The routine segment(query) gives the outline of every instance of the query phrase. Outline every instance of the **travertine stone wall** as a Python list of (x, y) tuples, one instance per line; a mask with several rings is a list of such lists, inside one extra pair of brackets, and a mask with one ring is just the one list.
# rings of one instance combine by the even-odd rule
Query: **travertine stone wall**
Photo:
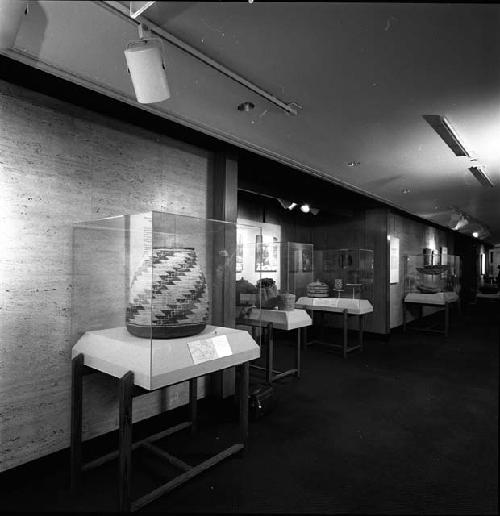
[[(70, 352), (73, 344), (71, 335), (72, 253), (72, 223), (117, 215), (157, 210), (202, 217), (207, 217), (207, 186), (212, 157), (209, 152), (179, 143), (162, 135), (147, 131), (0, 81), (0, 472), (68, 446), (70, 422)], [(102, 375), (87, 377), (85, 387), (84, 437), (89, 438), (117, 428), (116, 384)], [(187, 391), (182, 386), (171, 390), (165, 395), (154, 393), (134, 401), (135, 420), (148, 417), (167, 407), (187, 402)]]

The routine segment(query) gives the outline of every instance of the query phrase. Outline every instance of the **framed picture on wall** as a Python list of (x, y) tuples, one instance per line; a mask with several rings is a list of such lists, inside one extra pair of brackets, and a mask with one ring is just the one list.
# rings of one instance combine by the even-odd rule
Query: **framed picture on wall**
[(273, 236), (273, 243), (264, 243), (262, 240), (262, 235), (256, 235), (255, 260), (255, 272), (277, 272), (278, 268), (278, 249), (277, 238)]
[(312, 249), (308, 248), (304, 248), (303, 250), (302, 248), (302, 272), (312, 272), (312, 262), (313, 258), (312, 253)]
[(239, 241), (238, 239), (236, 250), (236, 272), (239, 273), (243, 271), (243, 244), (240, 239)]
[(399, 282), (399, 275), (400, 253), (400, 241), (398, 237), (391, 235), (390, 238), (390, 284), (395, 284)]
[(290, 258), (290, 262), (289, 267), (290, 272), (297, 273), (301, 271), (301, 257), (302, 259), (301, 250), (299, 249), (293, 249), (293, 252), (289, 254)]

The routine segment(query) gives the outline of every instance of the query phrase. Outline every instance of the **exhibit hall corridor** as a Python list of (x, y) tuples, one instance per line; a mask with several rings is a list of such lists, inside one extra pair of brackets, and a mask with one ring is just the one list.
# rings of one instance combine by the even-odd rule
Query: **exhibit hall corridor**
[[(498, 374), (499, 314), (497, 302), (468, 305), (461, 319), (453, 319), (448, 340), (440, 336), (393, 331), (388, 341), (367, 335), (364, 353), (354, 353), (345, 360), (338, 355), (313, 346), (303, 352), (302, 378), (286, 378), (275, 385), (275, 408), (261, 419), (250, 423), (248, 448), (243, 459), (237, 456), (148, 505), (143, 511), (181, 514), (204, 513), (271, 513), (498, 514)], [(47, 512), (66, 511), (115, 511), (117, 463), (84, 474), (82, 494), (73, 498), (68, 491), (69, 454), (64, 451), (12, 470), (4, 475), (1, 488), (2, 510)], [(214, 442), (225, 439), (225, 425), (230, 419), (230, 410), (215, 411), (206, 399), (199, 402), (201, 422)], [(134, 456), (136, 489), (151, 489), (167, 473), (146, 456)], [(134, 438), (157, 429), (183, 414), (181, 408), (134, 427)], [(91, 443), (93, 454), (115, 446), (116, 432)], [(293, 359), (293, 347), (282, 340), (278, 345), (282, 366)], [(184, 442), (172, 440), (166, 444), (180, 452)], [(221, 414), (225, 414), (226, 423), (221, 423)]]

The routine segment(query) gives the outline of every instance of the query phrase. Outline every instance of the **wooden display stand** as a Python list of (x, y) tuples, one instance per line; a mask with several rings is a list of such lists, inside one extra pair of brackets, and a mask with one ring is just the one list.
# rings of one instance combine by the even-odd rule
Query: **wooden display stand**
[[(324, 322), (324, 316), (325, 312), (336, 313), (343, 316), (343, 340), (342, 344), (326, 342), (323, 337), (319, 339), (307, 342), (306, 345), (315, 344), (319, 344), (334, 348), (341, 349), (344, 358), (347, 358), (348, 354), (356, 350), (362, 351), (363, 347), (364, 319), (366, 314), (373, 312), (373, 306), (366, 300), (353, 300), (345, 298), (316, 298), (302, 297), (297, 301), (296, 306), (311, 312), (311, 316), (315, 311), (321, 313), (322, 323)], [(348, 321), (350, 317), (358, 317), (358, 343), (355, 345), (349, 345), (348, 336)], [(324, 324), (321, 324), (322, 334), (324, 331)]]
[[(413, 293), (406, 295), (403, 299), (403, 332), (408, 330), (430, 333), (443, 334), (447, 338), (449, 333), (450, 317), (450, 305), (455, 303), (459, 314), (461, 311), (459, 297), (454, 292), (447, 296), (442, 294), (433, 298), (434, 294), (423, 294)], [(423, 307), (426, 306), (437, 308), (441, 307), (441, 310), (444, 314), (443, 329), (437, 329), (429, 327), (417, 326), (407, 327), (407, 307), (411, 305), (420, 307), (420, 318), (423, 318)]]
[[(245, 448), (248, 434), (248, 411), (249, 361), (258, 357), (260, 353), (257, 345), (250, 337), (247, 332), (225, 328), (215, 328), (220, 334), (226, 334), (232, 349), (231, 355), (203, 362), (193, 366), (192, 361), (180, 369), (182, 378), (176, 382), (171, 380), (179, 377), (178, 370), (158, 371), (156, 376), (142, 380), (154, 385), (150, 388), (144, 388), (137, 384), (133, 368), (118, 376), (116, 365), (106, 361), (99, 361), (99, 355), (104, 355), (108, 350), (102, 346), (102, 335), (91, 335), (107, 332), (88, 332), (87, 339), (81, 339), (73, 349), (72, 370), (71, 435), (71, 485), (73, 493), (80, 487), (82, 471), (87, 471), (115, 458), (119, 459), (118, 481), (119, 485), (119, 511), (124, 512), (135, 511), (232, 455), (239, 452)], [(236, 365), (239, 378), (239, 441), (194, 467), (152, 444), (164, 437), (189, 427), (194, 435), (196, 431), (198, 377)], [(83, 375), (97, 371), (118, 377), (119, 406), (119, 445), (118, 450), (82, 465), (82, 417)], [(132, 442), (132, 398), (187, 380), (189, 381), (189, 420), (180, 424), (136, 442)], [(179, 475), (136, 500), (131, 500), (132, 474), (132, 450), (141, 447), (145, 448), (182, 471)], [(213, 339), (211, 331), (204, 336), (172, 340), (185, 342)], [(100, 363), (99, 367), (90, 367), (87, 362)], [(134, 337), (127, 337), (128, 341), (134, 343)], [(171, 346), (175, 350), (181, 346)]]
[[(312, 321), (309, 315), (303, 310), (292, 310), (290, 311), (280, 310), (252, 309), (245, 317), (240, 316), (236, 321), (236, 325), (250, 326), (252, 329), (252, 338), (255, 338), (256, 330), (260, 329), (262, 333), (262, 341), (265, 345), (267, 349), (265, 367), (252, 364), (252, 368), (264, 370), (266, 375), (266, 382), (271, 383), (285, 377), (293, 375), (300, 379), (301, 347), (302, 335), (306, 327), (312, 325)], [(297, 330), (297, 336), (295, 358), (295, 367), (284, 371), (274, 369), (274, 329), (289, 331)]]

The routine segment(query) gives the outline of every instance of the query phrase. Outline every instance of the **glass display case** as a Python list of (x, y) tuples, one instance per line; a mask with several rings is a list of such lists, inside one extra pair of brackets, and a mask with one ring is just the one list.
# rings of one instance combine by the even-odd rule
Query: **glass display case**
[[(236, 274), (236, 306), (253, 306), (269, 309), (293, 309), (295, 300), (304, 295), (308, 284), (313, 280), (313, 244), (286, 242), (280, 242), (273, 240), (266, 241), (265, 237), (260, 241), (255, 229), (239, 225), (238, 234), (241, 238), (238, 243)], [(251, 240), (252, 244), (243, 244), (244, 240)]]
[(237, 224), (152, 211), (139, 214), (114, 217), (76, 224), (74, 228), (72, 312), (72, 336), (75, 341), (100, 346), (104, 350), (96, 360), (114, 364), (118, 376), (123, 367), (132, 359), (136, 365), (136, 378), (148, 388), (152, 388), (151, 380), (164, 373), (164, 363), (169, 362), (169, 372), (230, 355), (251, 345), (235, 327), (234, 293)]
[(314, 254), (314, 260), (315, 278), (320, 282), (328, 286), (329, 297), (345, 299), (360, 300), (364, 299), (371, 303), (373, 299), (373, 288), (374, 264), (373, 251), (368, 249), (334, 249), (332, 250), (316, 250)]
[(414, 255), (407, 255), (403, 257), (404, 269), (404, 292), (406, 300), (422, 298), (449, 300), (455, 299), (459, 296), (461, 284), (461, 262), (459, 256), (447, 254), (442, 254), (436, 251), (426, 249), (422, 254)]

